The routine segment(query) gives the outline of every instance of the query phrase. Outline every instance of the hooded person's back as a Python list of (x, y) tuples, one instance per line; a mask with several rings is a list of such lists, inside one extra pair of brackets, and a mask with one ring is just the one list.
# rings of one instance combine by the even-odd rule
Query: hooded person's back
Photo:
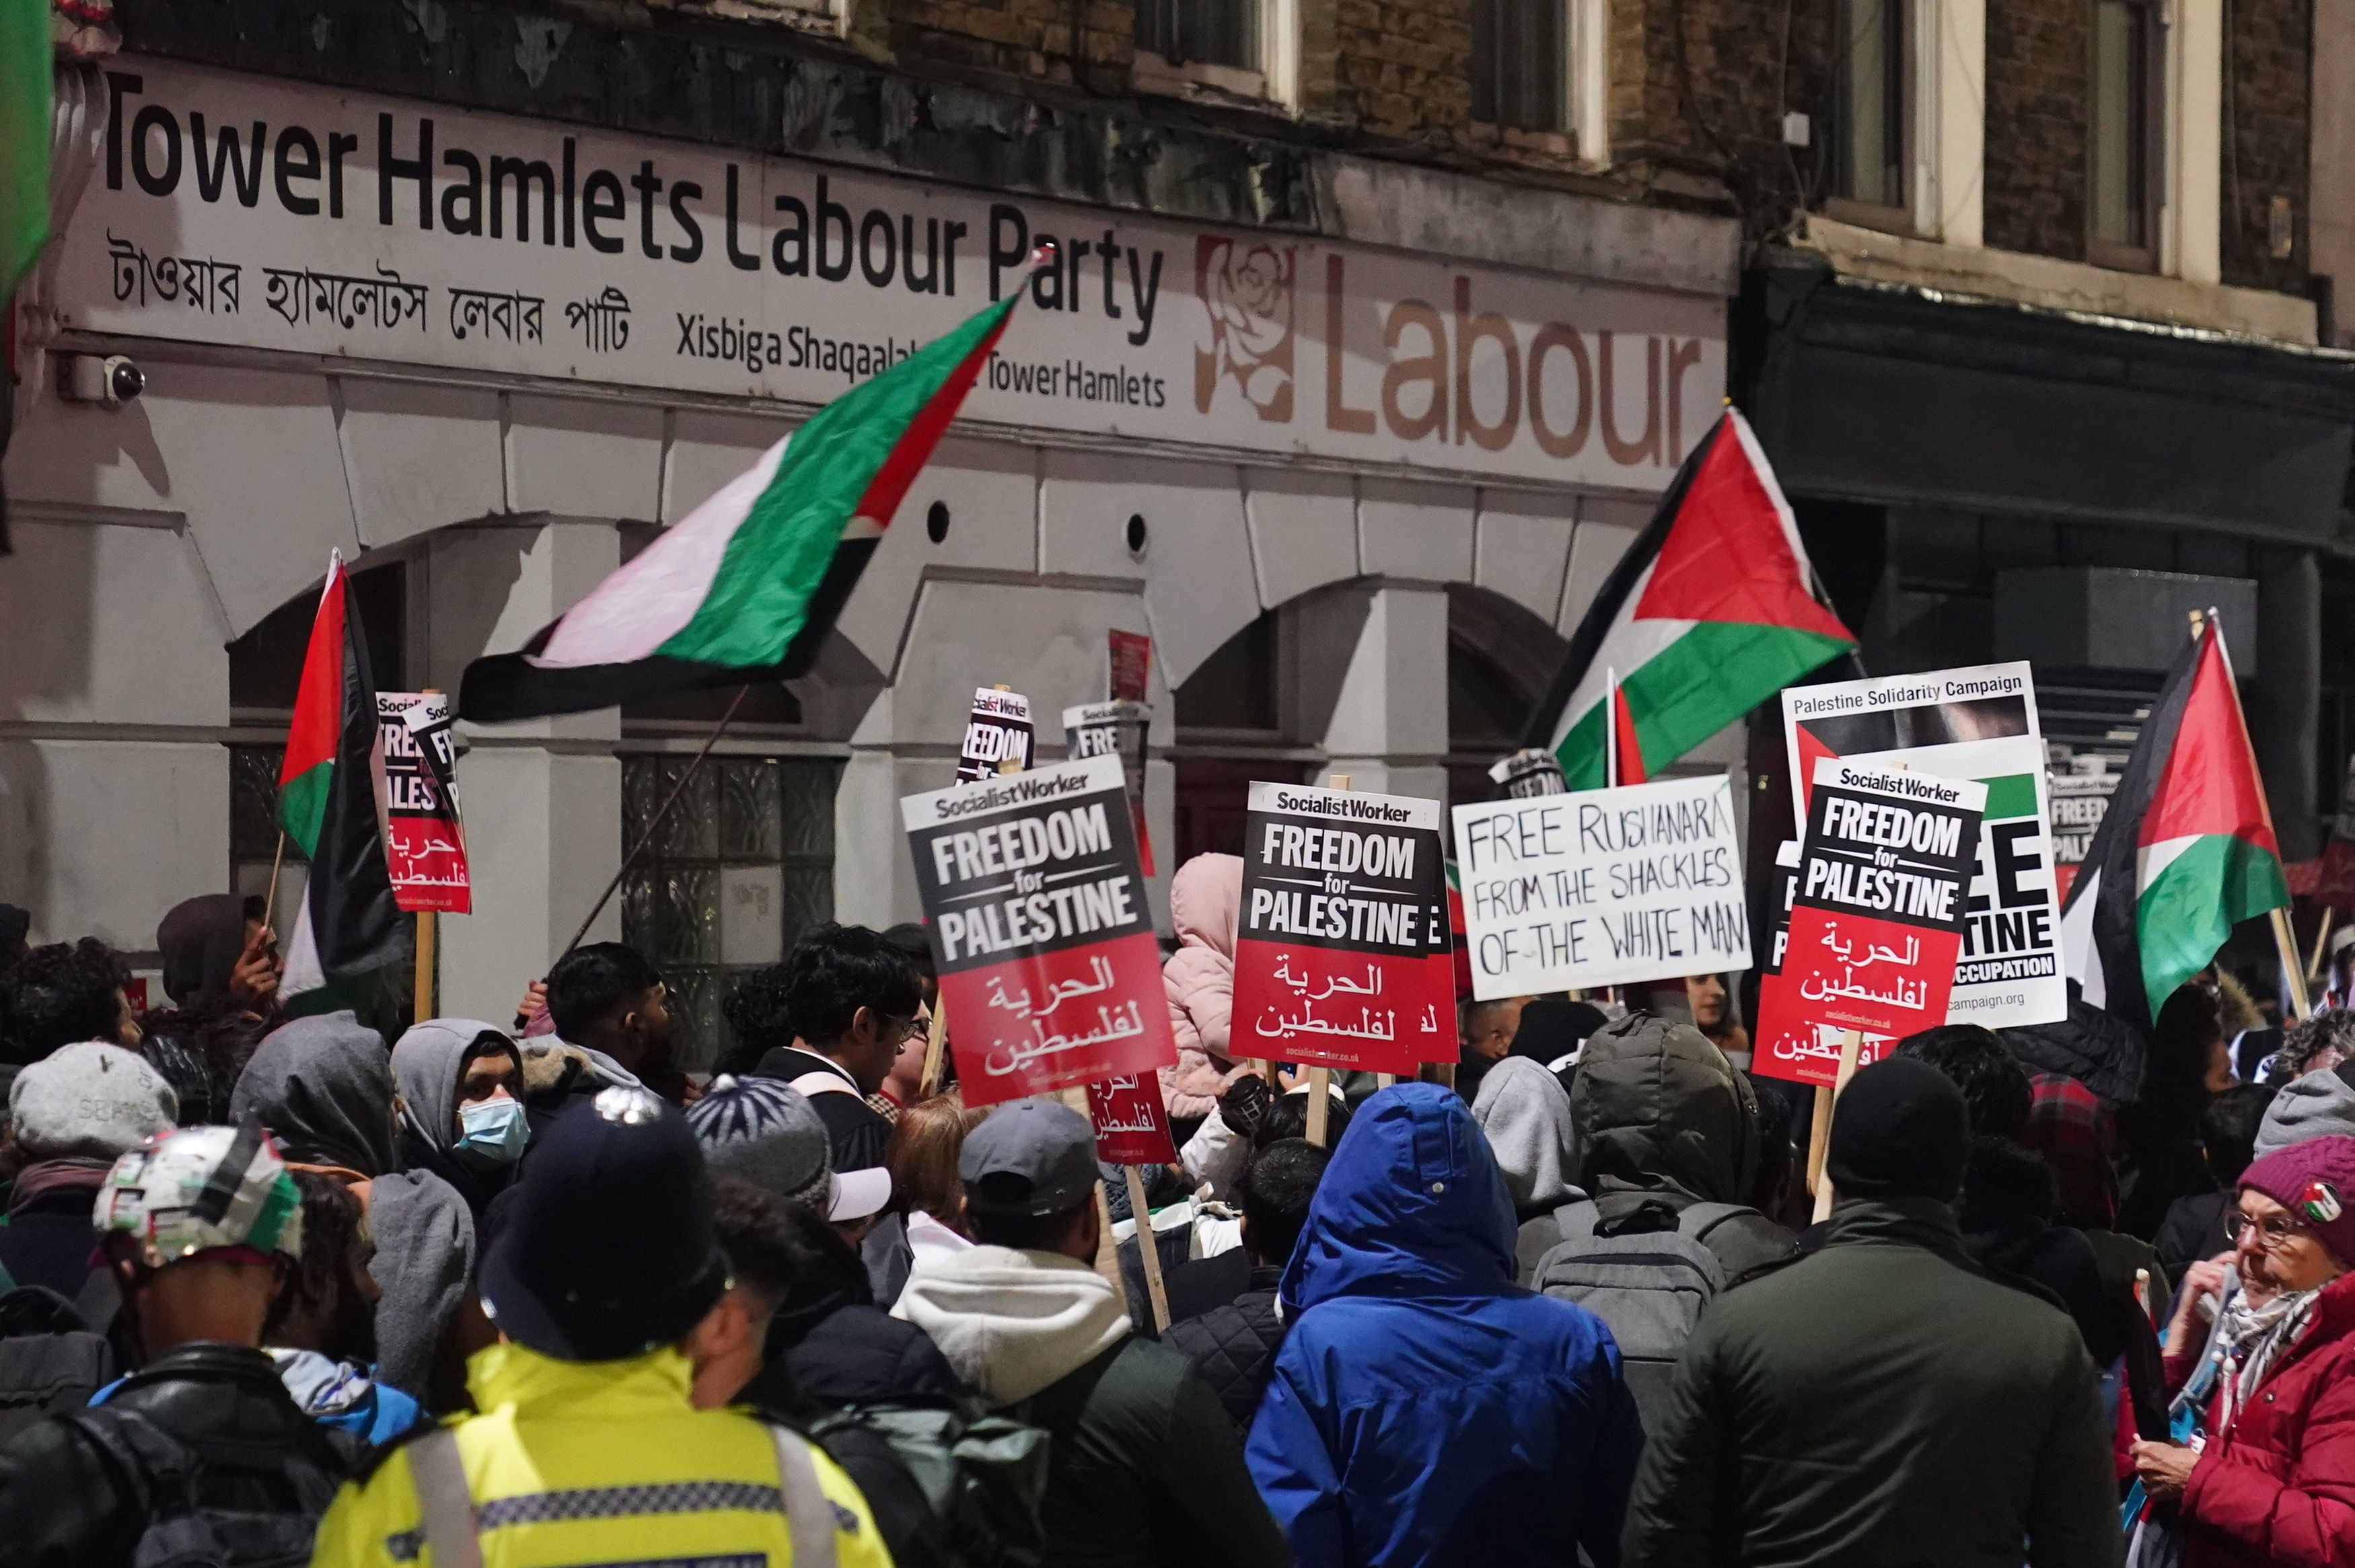
[(1585, 1197), (1577, 1184), (1578, 1166), (1571, 1102), (1554, 1074), (1534, 1060), (1508, 1055), (1496, 1063), (1482, 1079), (1471, 1107), (1504, 1176), (1518, 1220), (1516, 1277), (1527, 1285), (1537, 1261), (1562, 1237), (1555, 1212)]
[(1460, 1097), (1439, 1086), (1406, 1084), (1378, 1093), (1359, 1112), (1323, 1176), (1309, 1218), (1284, 1273), (1280, 1298), (1293, 1323), (1246, 1446), (1253, 1476), (1304, 1565), (1563, 1563), (1578, 1546), (1602, 1568), (1616, 1562), (1619, 1525), (1643, 1437), (1609, 1332), (1593, 1314), (1515, 1286), (1513, 1204), (1495, 1159)]
[(1207, 853), (1187, 861), (1173, 875), (1169, 894), (1172, 924), (1180, 946), (1164, 964), (1163, 978), (1179, 1057), (1177, 1065), (1160, 1069), (1166, 1107), (1172, 1118), (1202, 1118), (1216, 1109), (1220, 1094), (1231, 1077), (1243, 1070), (1232, 1059), (1230, 1038), (1235, 948), (1241, 908), (1242, 862), (1238, 856)]
[[(1604, 1224), (1619, 1225), (1647, 1202), (1660, 1205), (1672, 1216), (1699, 1202), (1749, 1204), (1760, 1159), (1757, 1105), (1750, 1083), (1697, 1028), (1638, 1011), (1593, 1033), (1583, 1049), (1571, 1095), (1574, 1125), (1584, 1183)], [(1751, 1211), (1728, 1216), (1698, 1238), (1721, 1263), (1727, 1289), (1788, 1262), (1798, 1253), (1787, 1230), (1764, 1214)]]

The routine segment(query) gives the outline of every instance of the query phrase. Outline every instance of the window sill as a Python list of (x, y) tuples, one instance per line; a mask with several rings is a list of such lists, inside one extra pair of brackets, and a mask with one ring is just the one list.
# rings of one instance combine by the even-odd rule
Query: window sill
[(1921, 238), (1910, 211), (1902, 207), (1879, 205), (1838, 196), (1826, 196), (1821, 211), (1826, 217), (1841, 224), (1907, 238)]
[(1154, 51), (1140, 48), (1135, 52), (1130, 81), (1135, 91), (1216, 105), (1290, 112), (1290, 107), (1273, 98), (1263, 71), (1203, 61), (1172, 61)]
[(1580, 157), (1575, 132), (1566, 130), (1532, 130), (1476, 121), (1467, 127), (1466, 141), (1497, 157), (1527, 165), (1594, 172), (1601, 166)]
[(1966, 293), (2047, 308), (2238, 334), (2310, 346), (2317, 342), (2315, 304), (2304, 297), (2109, 268), (2080, 261), (1908, 238), (1810, 214), (1796, 244), (1822, 253), (1838, 273), (1875, 281)]

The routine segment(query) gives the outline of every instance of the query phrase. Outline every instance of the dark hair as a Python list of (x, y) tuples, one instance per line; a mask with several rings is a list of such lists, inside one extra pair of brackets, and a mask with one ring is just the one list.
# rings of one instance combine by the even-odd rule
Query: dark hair
[(2271, 1086), (2242, 1084), (2211, 1097), (2201, 1111), (2199, 1121), (2199, 1134), (2208, 1169), (2220, 1186), (2229, 1191), (2254, 1158), (2254, 1144), (2266, 1112), (2277, 1091)]
[(974, 1210), (969, 1216), (976, 1242), (984, 1245), (1002, 1246), (1018, 1250), (1052, 1251), (1058, 1248), (1082, 1212), (1094, 1204), (1093, 1195), (1067, 1210), (1039, 1216), (1013, 1215)]
[(720, 1176), (711, 1182), (712, 1220), (715, 1235), (735, 1283), (749, 1289), (772, 1312), (791, 1297), (797, 1274), (787, 1202), (739, 1177)]
[(2034, 1094), (2028, 1075), (1995, 1033), (1980, 1025), (1956, 1024), (1935, 1027), (1904, 1038), (1892, 1054), (1916, 1059), (1944, 1074), (1961, 1092), (1969, 1108), (1972, 1133), (2018, 1139), (2026, 1127)]
[(2137, 1160), (2166, 1144), (2191, 1141), (2197, 1135), (2197, 1120), (2210, 1096), (2205, 1085), (2213, 1046), (2222, 1034), (2216, 998), (2198, 983), (2185, 983), (2168, 997), (2158, 1012), (2138, 1100), (2120, 1115), (2121, 1130)]
[(847, 1033), (860, 1006), (898, 1018), (914, 1017), (922, 1004), (921, 983), (906, 954), (869, 927), (827, 923), (812, 929), (796, 941), (784, 960), (786, 1005), (802, 1038), (812, 1045), (834, 1043)]
[(43, 1059), (61, 1045), (92, 1040), (114, 1040), (124, 1005), (119, 994), (128, 979), (127, 970), (116, 951), (92, 937), (75, 943), (48, 945), (29, 949), (8, 972), (0, 999), (0, 1022), (5, 1022), (5, 1045), (0, 1057), (25, 1065)]
[(921, 978), (927, 980), (936, 979), (936, 962), (927, 929), (922, 924), (909, 922), (888, 927), (881, 934), (883, 939), (906, 955)]
[[(841, 1305), (873, 1302), (871, 1280), (857, 1249), (847, 1243), (815, 1207), (792, 1200), (772, 1199), (778, 1221), (772, 1234), (789, 1270), (787, 1289), (777, 1308), (782, 1319), (802, 1312), (815, 1313), (803, 1330)], [(799, 1335), (787, 1336), (797, 1342)]]
[(548, 1010), (560, 1038), (576, 1044), (584, 1043), (593, 1032), (628, 1004), (661, 982), (659, 973), (636, 949), (620, 942), (587, 944), (564, 956), (550, 969), (546, 980)]
[(2051, 1222), (2057, 1216), (2059, 1202), (2054, 1178), (2045, 1158), (2008, 1137), (1980, 1134), (1972, 1138), (1966, 1160), (1964, 1187), (1958, 1219), (1965, 1233), (1992, 1231), (2020, 1218)]
[(754, 1060), (766, 1050), (792, 1045), (796, 1033), (786, 998), (787, 969), (782, 961), (746, 972), (722, 1004), (722, 1013), (734, 1036), (737, 1048), (751, 1054)]
[(2279, 1070), (2286, 1078), (2304, 1075), (2327, 1050), (2336, 1050), (2342, 1057), (2355, 1059), (2355, 1010), (2327, 1007), (2286, 1030), (2279, 1054)]
[[(1311, 1092), (1287, 1093), (1275, 1097), (1263, 1113), (1251, 1139), (1254, 1150), (1263, 1150), (1278, 1140), (1305, 1139)], [(1328, 1109), (1327, 1124), (1327, 1148), (1337, 1148), (1351, 1115), (1345, 1098), (1328, 1093)]]
[(326, 1302), (339, 1287), (345, 1271), (358, 1266), (355, 1255), (361, 1231), (362, 1211), (358, 1199), (339, 1179), (316, 1171), (289, 1171), (300, 1195), (302, 1250), (267, 1311), (262, 1341), (268, 1343), (297, 1307)]
[(1329, 1150), (1300, 1139), (1284, 1139), (1268, 1145), (1252, 1155), (1239, 1181), (1238, 1190), (1252, 1254), (1262, 1264), (1280, 1265), (1289, 1258), (1306, 1220), (1315, 1193), (1331, 1156)]
[(1796, 1157), (1797, 1091), (1806, 1087), (1743, 1070), (1742, 1075), (1750, 1083), (1757, 1109), (1757, 1124), (1762, 1164), (1776, 1167), (1791, 1164)]

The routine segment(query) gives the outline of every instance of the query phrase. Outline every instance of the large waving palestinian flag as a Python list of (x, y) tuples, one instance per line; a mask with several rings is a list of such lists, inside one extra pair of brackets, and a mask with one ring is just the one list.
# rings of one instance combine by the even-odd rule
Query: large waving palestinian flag
[(308, 644), (278, 789), (278, 817), (283, 831), (311, 861), (303, 902), (287, 951), (281, 993), (290, 996), (396, 961), (405, 951), (405, 939), (387, 867), (378, 810), (376, 780), (381, 741), (376, 692), (359, 619), (349, 611), (346, 572), (338, 552), (332, 558)]
[[(1856, 645), (1856, 640), (1811, 590), (1812, 573), (1790, 510), (1746, 420), (1731, 408), (1686, 459), (1651, 520), (1612, 572), (1576, 632), (1547, 697), (1533, 715), (1524, 744), (1555, 750), (1571, 789), (1601, 788), (1614, 753), (1619, 783), (1647, 779), (1786, 685)], [(1614, 711), (1606, 716), (1605, 690), (1615, 690)]]
[(472, 721), (496, 721), (586, 710), (684, 687), (793, 676), (805, 670), (902, 498), (954, 418), (1027, 289), (1016, 288), (1008, 296), (824, 408), (536, 636), (519, 652), (477, 659), (464, 672), (460, 713)]
[(2200, 637), (2186, 645), (2149, 714), (2062, 909), (2062, 936), (2068, 973), (2082, 985), (2083, 1000), (2147, 1029), (2173, 991), (2211, 962), (2235, 924), (2291, 903), (2277, 843), (2221, 629), (2211, 614)]

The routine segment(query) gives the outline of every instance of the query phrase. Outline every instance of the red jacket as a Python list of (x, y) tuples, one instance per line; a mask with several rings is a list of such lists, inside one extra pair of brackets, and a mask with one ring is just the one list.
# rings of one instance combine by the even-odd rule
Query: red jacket
[[(2315, 1319), (2302, 1337), (2276, 1361), (2225, 1436), (2211, 1438), (2187, 1484), (2180, 1510), (2185, 1531), (2184, 1568), (2229, 1568), (2273, 1563), (2292, 1568), (2355, 1568), (2355, 1273), (2331, 1283), (2318, 1300)], [(2168, 1358), (2169, 1383), (2178, 1387), (2192, 1369), (2192, 1357)]]

